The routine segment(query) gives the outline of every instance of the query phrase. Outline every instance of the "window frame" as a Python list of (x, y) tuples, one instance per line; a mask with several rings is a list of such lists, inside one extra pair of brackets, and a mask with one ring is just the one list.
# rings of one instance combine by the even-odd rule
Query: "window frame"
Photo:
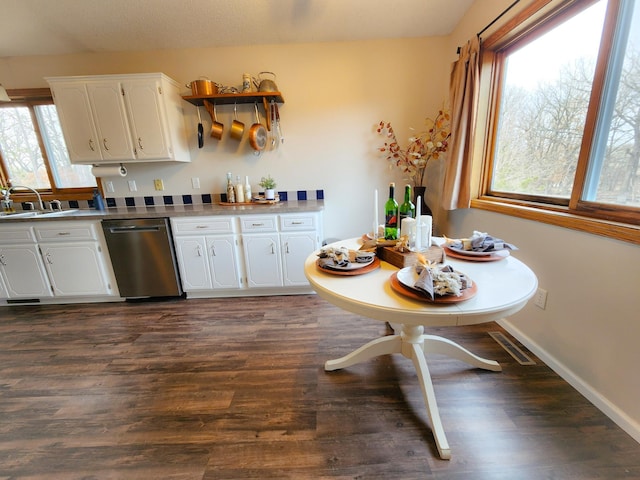
[[(0, 108), (7, 108), (19, 106), (28, 107), (39, 146), (41, 150), (48, 178), (52, 187), (48, 189), (37, 189), (43, 200), (48, 201), (55, 199), (60, 200), (87, 200), (92, 198), (93, 192), (96, 187), (59, 188), (55, 185), (55, 181), (46, 149), (45, 149), (41, 131), (38, 123), (36, 117), (35, 107), (39, 105), (54, 105), (53, 97), (49, 88), (34, 88), (30, 89), (6, 89), (11, 101), (5, 104), (0, 104)], [(12, 197), (18, 202), (35, 201), (36, 197), (30, 192), (24, 192), (20, 190), (12, 193)], [(2, 178), (10, 179), (8, 170), (0, 152), (0, 169), (2, 173)]]
[(510, 215), (614, 238), (640, 245), (640, 208), (591, 202), (581, 199), (587, 175), (589, 157), (605, 86), (604, 80), (618, 17), (622, 11), (622, 0), (609, 0), (603, 30), (601, 47), (598, 55), (595, 75), (571, 197), (566, 199), (491, 191), (491, 184), (495, 151), (505, 58), (515, 47), (539, 37), (581, 10), (593, 4), (597, 0), (536, 0), (484, 41), (481, 63), (481, 95), (477, 131), (484, 134), (481, 155), (483, 159), (479, 168), (475, 167), (476, 194), (471, 202), (472, 207)]

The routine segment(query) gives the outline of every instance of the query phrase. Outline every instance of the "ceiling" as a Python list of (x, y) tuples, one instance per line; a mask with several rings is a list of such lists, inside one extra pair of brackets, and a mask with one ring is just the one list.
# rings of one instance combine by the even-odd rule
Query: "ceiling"
[(449, 35), (475, 0), (54, 0), (1, 0), (0, 5), (0, 57), (166, 49), (242, 45), (320, 42)]

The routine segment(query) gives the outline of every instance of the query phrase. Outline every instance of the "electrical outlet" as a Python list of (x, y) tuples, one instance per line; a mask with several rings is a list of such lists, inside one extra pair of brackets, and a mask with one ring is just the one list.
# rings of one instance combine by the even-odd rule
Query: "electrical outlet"
[(547, 296), (547, 291), (541, 288), (538, 288), (534, 297), (534, 304), (540, 308), (544, 310), (546, 308)]
[(154, 182), (154, 186), (156, 191), (160, 191), (164, 190), (164, 186), (163, 181), (162, 179), (155, 179)]
[(191, 178), (192, 188), (195, 189), (200, 189), (200, 182), (199, 177), (193, 177)]
[(113, 193), (115, 192), (113, 182), (111, 181), (106, 181), (105, 184), (106, 192), (109, 193)]
[(129, 180), (128, 183), (129, 191), (133, 192), (137, 191), (137, 186), (135, 180)]

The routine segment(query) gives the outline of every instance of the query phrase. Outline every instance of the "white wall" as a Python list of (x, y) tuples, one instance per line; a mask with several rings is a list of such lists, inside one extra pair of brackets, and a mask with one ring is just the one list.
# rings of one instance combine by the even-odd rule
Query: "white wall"
[[(184, 102), (193, 159), (191, 164), (160, 164), (129, 167), (127, 179), (114, 179), (117, 197), (155, 194), (152, 179), (163, 178), (166, 194), (201, 193), (220, 193), (225, 191), (226, 172), (249, 176), (255, 189), (261, 176), (271, 174), (277, 181), (279, 190), (324, 189), (326, 201), (324, 233), (327, 238), (359, 236), (371, 227), (373, 220), (373, 190), (380, 189), (380, 212), (388, 190), (388, 182), (394, 180), (401, 186), (404, 182), (397, 172), (388, 170), (386, 161), (377, 150), (383, 139), (374, 130), (380, 120), (392, 121), (401, 142), (411, 135), (410, 127), (422, 128), (425, 116), (434, 114), (446, 98), (448, 68), (453, 52), (447, 52), (448, 38), (439, 37), (421, 39), (290, 45), (275, 45), (112, 54), (94, 54), (0, 59), (3, 76), (2, 81), (6, 88), (46, 87), (45, 76), (122, 73), (163, 72), (183, 85), (203, 75), (219, 83), (236, 86), (241, 84), (243, 72), (257, 73), (265, 70), (275, 72), (277, 84), (286, 102), (280, 109), (284, 142), (278, 150), (255, 157), (246, 140), (240, 146), (226, 134), (221, 142), (206, 137), (204, 149), (197, 149), (196, 136), (197, 117), (194, 105)], [(233, 116), (233, 106), (218, 108), (218, 119), (229, 129)], [(252, 106), (239, 106), (239, 119), (249, 126), (255, 121)], [(136, 179), (138, 192), (131, 194), (126, 184), (129, 179)], [(191, 177), (200, 177), (201, 190), (192, 190)], [(205, 110), (200, 111), (206, 117), (205, 132), (211, 124)]]
[[(523, 310), (506, 321), (505, 327), (640, 442), (640, 382), (637, 369), (640, 364), (640, 296), (638, 292), (640, 265), (640, 248), (635, 245), (581, 232), (475, 209), (452, 211), (447, 220), (441, 215), (443, 229), (451, 236), (469, 236), (473, 230), (487, 231), (514, 243), (520, 248), (514, 255), (529, 265), (538, 276), (539, 286), (548, 291), (547, 307), (543, 311), (531, 303)], [(452, 45), (472, 36), (498, 14), (506, 5), (485, 4), (481, 10), (477, 2), (452, 37)]]

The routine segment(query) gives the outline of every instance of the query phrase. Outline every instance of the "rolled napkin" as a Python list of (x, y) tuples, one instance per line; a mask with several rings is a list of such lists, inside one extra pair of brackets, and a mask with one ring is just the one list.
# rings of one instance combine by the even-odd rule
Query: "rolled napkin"
[(318, 255), (319, 259), (319, 265), (322, 267), (328, 267), (332, 266), (347, 267), (351, 262), (360, 263), (367, 263), (372, 261), (375, 256), (374, 252), (351, 250), (345, 247), (340, 247), (336, 248), (332, 247), (326, 247), (321, 249)]
[(489, 252), (498, 251), (506, 249), (513, 250), (519, 250), (516, 246), (503, 240), (482, 232), (474, 231), (472, 236), (468, 238), (458, 239), (447, 239), (446, 244), (450, 247), (460, 250), (479, 252)]
[(434, 300), (436, 296), (454, 295), (458, 297), (462, 295), (462, 290), (471, 287), (471, 282), (465, 275), (455, 271), (450, 265), (445, 265), (441, 267), (429, 265), (429, 266), (419, 264), (415, 266), (418, 277), (415, 283), (414, 287), (424, 293), (429, 299)]

